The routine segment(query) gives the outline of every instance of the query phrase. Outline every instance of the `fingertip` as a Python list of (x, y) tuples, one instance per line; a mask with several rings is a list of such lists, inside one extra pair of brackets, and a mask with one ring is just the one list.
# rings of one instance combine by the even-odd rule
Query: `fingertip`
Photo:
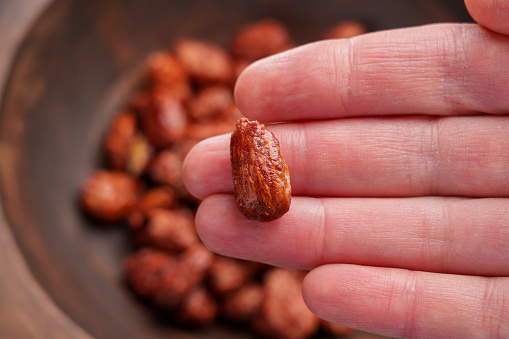
[(501, 0), (465, 0), (465, 4), (472, 18), (481, 25), (491, 30), (502, 34), (509, 35), (509, 1)]
[[(235, 103), (244, 116), (251, 119), (260, 119), (258, 112), (263, 112), (264, 97), (262, 91), (263, 89), (262, 82), (265, 77), (267, 67), (271, 68), (271, 57), (254, 62), (250, 65), (242, 72), (237, 81), (234, 90)], [(270, 86), (270, 83), (266, 83), (265, 86)]]
[(214, 194), (204, 199), (201, 203), (196, 213), (195, 222), (197, 232), (200, 238), (207, 248), (216, 253), (223, 255), (242, 259), (251, 260), (254, 253), (248, 250), (246, 243), (253, 236), (252, 232), (253, 230), (252, 226), (260, 223), (255, 221), (245, 219), (238, 210), (235, 204), (234, 199), (232, 194)]
[(204, 140), (195, 145), (189, 152), (184, 160), (182, 167), (182, 174), (184, 183), (188, 191), (194, 196), (201, 199), (214, 193), (225, 192), (232, 189), (231, 174), (231, 166), (229, 156), (229, 134), (224, 134), (209, 138)]
[(348, 280), (351, 280), (355, 275), (354, 271), (350, 272), (349, 265), (333, 264), (317, 266), (307, 274), (303, 282), (302, 291), (304, 300), (308, 308), (315, 314), (321, 318), (329, 321), (336, 322), (343, 320), (341, 314), (341, 303), (337, 300), (349, 301), (341, 294), (349, 290), (345, 286), (349, 285)]
[(329, 289), (328, 279), (326, 279), (327, 273), (327, 268), (324, 268), (325, 264), (324, 266), (320, 266), (313, 269), (307, 273), (303, 281), (302, 288), (302, 295), (307, 307), (315, 314), (319, 317), (323, 319), (329, 320), (331, 319), (326, 319), (323, 310), (323, 306), (322, 295), (327, 294), (327, 290)]
[(304, 45), (258, 60), (246, 68), (237, 81), (234, 91), (235, 101), (240, 110), (247, 118), (259, 120), (265, 122), (283, 121), (299, 119), (306, 115), (306, 111), (294, 109), (296, 99), (293, 94), (299, 96), (301, 92), (301, 81), (304, 73), (315, 58), (316, 48), (310, 47), (320, 42)]
[(222, 206), (218, 204), (216, 199), (212, 199), (208, 197), (201, 202), (196, 213), (195, 220), (195, 226), (199, 237), (205, 246), (215, 253), (221, 253), (220, 246), (217, 245), (217, 235), (221, 232), (214, 232), (217, 220), (224, 218)]

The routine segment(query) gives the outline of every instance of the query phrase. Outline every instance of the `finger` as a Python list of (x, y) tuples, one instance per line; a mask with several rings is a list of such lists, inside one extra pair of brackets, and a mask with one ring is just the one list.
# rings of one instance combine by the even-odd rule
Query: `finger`
[[(496, 116), (471, 116), (467, 117), (424, 117), (362, 118), (275, 125), (269, 127), (279, 139), (285, 157), (290, 169), (292, 191), (294, 195), (323, 196), (407, 196), (448, 195), (485, 197), (509, 196), (509, 182), (508, 178), (509, 158), (507, 151), (509, 147), (509, 118)], [(231, 166), (229, 156), (229, 136), (225, 135), (201, 143), (191, 151), (184, 165), (184, 180), (190, 192), (201, 198), (215, 193), (232, 192)]]
[(479, 112), (504, 114), (509, 112), (509, 58), (509, 37), (505, 37), (471, 24), (446, 24), (379, 32), (361, 36), (348, 40), (330, 40), (311, 44), (259, 61), (248, 68), (240, 77), (237, 83), (235, 94), (238, 107), (247, 117), (264, 121), (282, 121), (367, 115), (420, 114), (446, 115)]
[(509, 274), (509, 246), (509, 201), (505, 199), (472, 199), (450, 198), (308, 198), (294, 197), (289, 212), (275, 222), (267, 223), (247, 220), (235, 207), (232, 195), (214, 195), (205, 199), (199, 207), (196, 218), (196, 226), (201, 239), (210, 249), (221, 254), (275, 265), (301, 269), (308, 269), (328, 263), (349, 263), (362, 265), (396, 267), (426, 271), (482, 275), (494, 275)]
[(312, 312), (325, 319), (351, 327), (390, 336), (410, 338), (509, 338), (509, 313), (507, 309), (509, 302), (509, 279), (461, 276), (407, 271), (407, 270), (346, 265), (327, 265), (311, 271), (306, 277), (303, 284), (303, 294), (305, 302)]
[(469, 12), (473, 19), (483, 26), (501, 34), (509, 35), (509, 1), (505, 0), (465, 0), (465, 3)]

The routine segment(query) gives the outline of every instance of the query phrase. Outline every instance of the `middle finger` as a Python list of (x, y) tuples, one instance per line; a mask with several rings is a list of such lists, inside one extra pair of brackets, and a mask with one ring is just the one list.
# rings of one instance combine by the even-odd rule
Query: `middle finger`
[[(415, 117), (356, 118), (274, 125), (269, 127), (277, 136), (290, 169), (293, 195), (322, 196), (345, 196), (369, 197), (445, 195), (449, 196), (500, 197), (507, 196), (509, 189), (507, 170), (509, 166), (509, 137), (506, 132), (509, 128), (509, 117), (497, 116), (439, 117)], [(229, 193), (233, 191), (229, 153), (229, 134), (203, 141), (189, 153), (184, 165), (184, 178), (189, 191), (200, 198), (216, 193)]]

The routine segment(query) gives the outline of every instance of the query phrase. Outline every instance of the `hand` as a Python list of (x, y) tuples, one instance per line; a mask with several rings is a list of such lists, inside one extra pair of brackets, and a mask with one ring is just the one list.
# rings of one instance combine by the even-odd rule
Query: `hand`
[(236, 94), (237, 105), (248, 118), (263, 121), (289, 121), (269, 127), (279, 139), (290, 168), (293, 195), (291, 210), (281, 219), (265, 224), (245, 219), (233, 204), (228, 134), (203, 141), (192, 150), (185, 162), (184, 176), (188, 189), (203, 200), (196, 219), (198, 233), (208, 247), (221, 254), (288, 267), (311, 270), (303, 283), (303, 296), (309, 308), (320, 317), (348, 326), (391, 336), (432, 338), (443, 337), (509, 337), (509, 36), (509, 1), (471, 0), (466, 3), (473, 17), (489, 29), (474, 24), (443, 24), (374, 33), (349, 40), (323, 41), (304, 46), (258, 62), (247, 69), (237, 83)]

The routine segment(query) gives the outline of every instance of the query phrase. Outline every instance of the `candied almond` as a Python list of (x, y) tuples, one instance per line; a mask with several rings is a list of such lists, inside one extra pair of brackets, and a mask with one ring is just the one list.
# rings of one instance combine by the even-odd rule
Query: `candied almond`
[(291, 202), (291, 190), (289, 169), (282, 155), (278, 141), (272, 132), (266, 129), (264, 125), (255, 121), (251, 121), (242, 117), (237, 123), (231, 137), (230, 152), (235, 202), (238, 208), (247, 218), (264, 222), (272, 221), (281, 217), (289, 210)]

